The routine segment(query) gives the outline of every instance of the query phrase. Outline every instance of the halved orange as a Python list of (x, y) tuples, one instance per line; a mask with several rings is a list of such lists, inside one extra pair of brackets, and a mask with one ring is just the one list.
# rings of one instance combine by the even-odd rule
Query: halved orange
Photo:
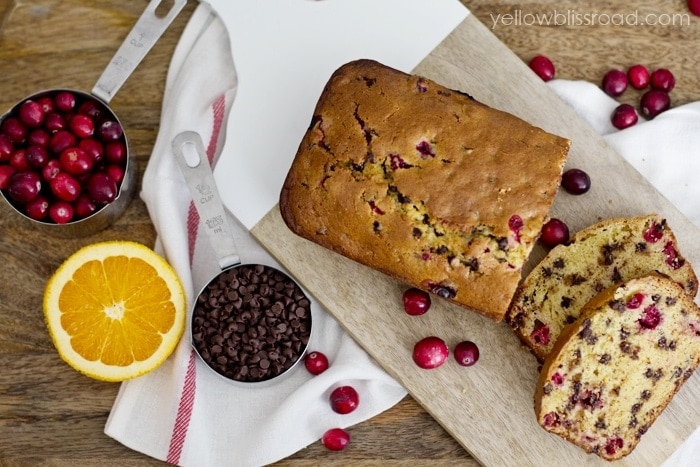
[(176, 273), (166, 260), (151, 249), (139, 243), (127, 241), (106, 241), (85, 246), (70, 256), (55, 272), (46, 284), (43, 307), (48, 330), (59, 354), (68, 364), (85, 375), (104, 381), (121, 381), (142, 375), (160, 366), (174, 350), (184, 331), (186, 311), (186, 300), (182, 286)]

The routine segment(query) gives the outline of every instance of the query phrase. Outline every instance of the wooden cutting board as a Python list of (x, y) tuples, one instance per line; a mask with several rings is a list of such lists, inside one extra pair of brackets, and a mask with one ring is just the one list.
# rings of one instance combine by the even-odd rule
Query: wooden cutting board
[[(418, 317), (406, 316), (401, 305), (401, 295), (405, 286), (381, 274), (295, 236), (287, 229), (275, 207), (252, 230), (253, 235), (283, 264), (369, 354), (388, 372), (474, 457), (485, 465), (603, 465), (607, 463), (542, 430), (536, 423), (533, 408), (533, 396), (538, 363), (522, 346), (506, 324), (493, 322), (460, 307), (435, 299), (428, 314)], [(590, 174), (593, 181), (592, 191), (577, 197), (561, 192), (553, 204), (552, 215), (565, 220), (574, 231), (605, 218), (657, 212), (665, 216), (678, 237), (683, 254), (694, 264), (700, 265), (700, 232), (646, 180), (614, 151), (566, 104), (562, 101), (482, 24), (472, 14), (413, 71), (450, 87), (467, 92), (483, 103), (510, 112), (535, 125), (573, 141), (567, 166), (582, 168)], [(617, 464), (634, 466), (659, 465), (672, 454), (700, 423), (700, 378), (697, 374), (690, 378), (669, 406), (643, 438), (635, 451)], [(474, 340), (480, 348), (481, 358), (477, 365), (465, 369), (452, 362), (430, 371), (418, 369), (410, 358), (414, 342), (427, 335), (442, 336), (451, 346), (464, 339)], [(535, 251), (533, 261), (542, 256), (542, 251)]]

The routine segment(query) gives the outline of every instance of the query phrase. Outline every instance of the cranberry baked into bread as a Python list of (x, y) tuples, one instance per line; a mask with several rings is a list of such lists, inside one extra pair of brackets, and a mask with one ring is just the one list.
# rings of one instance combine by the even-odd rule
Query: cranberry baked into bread
[(654, 214), (648, 216), (610, 219), (593, 225), (575, 234), (567, 245), (560, 245), (552, 249), (547, 255), (528, 275), (518, 288), (506, 319), (523, 343), (527, 345), (539, 361), (543, 361), (551, 350), (562, 329), (578, 317), (581, 307), (596, 294), (617, 283), (656, 272), (667, 276), (678, 282), (690, 296), (695, 296), (698, 289), (698, 281), (690, 264), (681, 255), (673, 232), (662, 217)]
[(537, 128), (512, 115), (491, 108), (458, 91), (454, 91), (422, 77), (406, 74), (370, 60), (358, 60), (344, 65), (333, 74), (322, 93), (282, 189), (279, 204), (283, 219), (293, 232), (320, 245), (412, 285), (479, 312), (495, 320), (502, 320), (520, 279), (522, 267), (538, 237), (558, 187), (570, 141)]
[(620, 459), (630, 453), (682, 385), (693, 373), (700, 362), (700, 311), (692, 298), (675, 282), (665, 277), (654, 275), (631, 280), (599, 294), (584, 307), (578, 320), (564, 330), (543, 366), (536, 388), (535, 407), (538, 421), (544, 429), (572, 442), (586, 451), (608, 460)]

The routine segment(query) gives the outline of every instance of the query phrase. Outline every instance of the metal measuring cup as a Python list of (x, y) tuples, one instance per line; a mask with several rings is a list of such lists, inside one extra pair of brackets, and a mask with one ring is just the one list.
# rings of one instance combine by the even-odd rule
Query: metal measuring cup
[(298, 284), (285, 273), (269, 266), (258, 264), (242, 264), (235, 243), (199, 133), (187, 131), (176, 136), (173, 141), (173, 151), (184, 176), (202, 224), (217, 257), (221, 271), (204, 286), (193, 303), (191, 326), (193, 347), (203, 362), (219, 375), (239, 385), (261, 387), (279, 381), (288, 375), (302, 361), (310, 339), (312, 323), (310, 301)]
[[(37, 101), (46, 96), (54, 96), (60, 92), (67, 91), (75, 95), (81, 102), (94, 101), (105, 114), (107, 119), (117, 122), (123, 129), (122, 123), (108, 105), (110, 101), (180, 12), (186, 4), (188, 0), (173, 0), (171, 8), (165, 15), (157, 16), (156, 11), (162, 0), (151, 0), (142, 14), (105, 69), (90, 93), (66, 88), (46, 90), (33, 94), (22, 99), (0, 118), (0, 124), (10, 116), (18, 114), (19, 108), (27, 99)], [(1, 195), (14, 211), (36, 228), (53, 236), (66, 238), (88, 236), (110, 226), (124, 211), (135, 193), (137, 172), (133, 155), (130, 151), (126, 131), (122, 136), (126, 151), (126, 161), (123, 178), (118, 185), (117, 198), (101, 207), (89, 216), (63, 224), (58, 224), (48, 220), (37, 220), (27, 216), (2, 190)]]

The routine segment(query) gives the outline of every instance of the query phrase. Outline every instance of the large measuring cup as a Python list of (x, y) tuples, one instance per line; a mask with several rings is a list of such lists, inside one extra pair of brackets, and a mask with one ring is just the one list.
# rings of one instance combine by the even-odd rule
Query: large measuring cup
[[(151, 0), (105, 69), (90, 93), (68, 88), (44, 90), (23, 98), (0, 118), (0, 167), (6, 175), (8, 186), (0, 186), (3, 197), (16, 212), (36, 227), (52, 235), (65, 238), (90, 235), (111, 225), (125, 210), (135, 191), (136, 166), (121, 122), (108, 104), (186, 4), (187, 0), (173, 0), (170, 8), (164, 15), (157, 12), (162, 0)], [(93, 183), (90, 177), (98, 173), (102, 174)], [(54, 216), (53, 207), (63, 214)]]
[(193, 303), (191, 324), (192, 344), (200, 358), (215, 372), (238, 385), (251, 386), (265, 386), (283, 379), (303, 360), (311, 334), (312, 321), (310, 301), (298, 284), (285, 273), (268, 265), (256, 264), (242, 264), (199, 133), (188, 131), (176, 136), (173, 141), (173, 151), (182, 171), (203, 226), (218, 260), (221, 271), (204, 286)]

